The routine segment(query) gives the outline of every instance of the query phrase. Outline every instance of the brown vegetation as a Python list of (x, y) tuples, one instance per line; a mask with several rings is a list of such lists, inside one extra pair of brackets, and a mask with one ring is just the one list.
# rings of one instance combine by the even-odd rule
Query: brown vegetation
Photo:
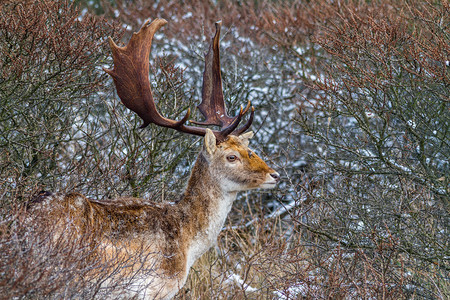
[[(271, 165), (284, 170), (283, 181), (276, 193), (249, 193), (238, 199), (215, 248), (202, 257), (192, 268), (186, 287), (177, 295), (178, 299), (243, 298), (311, 298), (444, 299), (449, 297), (449, 191), (448, 187), (450, 42), (448, 1), (290, 1), (193, 1), (94, 1), (104, 12), (107, 19), (130, 25), (126, 33), (137, 30), (145, 18), (164, 17), (170, 22), (163, 33), (167, 42), (154, 41), (155, 51), (165, 55), (163, 60), (151, 61), (151, 82), (162, 113), (178, 118), (198, 98), (203, 52), (217, 20), (223, 20), (222, 63), (225, 97), (232, 110), (249, 97), (260, 112), (252, 124), (260, 150), (271, 155)], [(82, 261), (68, 259), (76, 251), (42, 247), (39, 241), (46, 240), (45, 234), (26, 239), (27, 228), (20, 225), (24, 215), (10, 211), (33, 193), (43, 188), (62, 191), (77, 190), (97, 199), (123, 195), (144, 196), (159, 201), (180, 191), (197, 144), (191, 139), (151, 127), (142, 132), (136, 129), (141, 123), (116, 105), (110, 83), (98, 69), (109, 63), (105, 40), (108, 35), (121, 36), (118, 26), (99, 22), (87, 12), (80, 22), (74, 9), (51, 10), (52, 1), (39, 1), (40, 11), (53, 21), (45, 21), (32, 9), (16, 4), (1, 9), (0, 48), (2, 53), (0, 85), (0, 196), (2, 208), (0, 254), (0, 290), (2, 295), (33, 297), (33, 286), (47, 292), (40, 297), (73, 298), (78, 287), (64, 289), (60, 282), (72, 282), (72, 276), (84, 276)], [(65, 33), (59, 39), (70, 43), (60, 51), (58, 32)], [(164, 105), (175, 97), (177, 106)], [(62, 11), (73, 17), (56, 17)], [(51, 267), (63, 264), (57, 272)]]

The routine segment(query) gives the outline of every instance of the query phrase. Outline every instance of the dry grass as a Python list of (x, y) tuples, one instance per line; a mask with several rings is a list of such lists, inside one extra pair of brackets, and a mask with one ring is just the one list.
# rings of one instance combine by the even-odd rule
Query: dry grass
[[(448, 149), (448, 111), (449, 1), (313, 1), (302, 3), (295, 1), (191, 1), (103, 1), (106, 18), (130, 25), (128, 32), (137, 30), (145, 18), (163, 17), (169, 21), (162, 41), (155, 43), (165, 47), (164, 40), (178, 41), (183, 47), (163, 59), (160, 68), (154, 67), (155, 92), (169, 115), (175, 116), (198, 97), (191, 89), (200, 79), (201, 54), (217, 20), (223, 20), (224, 85), (230, 101), (253, 96), (259, 103), (254, 129), (260, 142), (253, 144), (272, 156), (272, 165), (283, 174), (283, 183), (272, 193), (258, 192), (244, 195), (238, 199), (216, 246), (197, 261), (177, 299), (448, 299), (450, 294), (448, 256), (448, 162), (440, 165)], [(0, 298), (70, 298), (89, 297), (100, 292), (98, 283), (112, 274), (98, 260), (87, 266), (84, 259), (90, 252), (79, 243), (61, 247), (50, 246), (49, 232), (42, 230), (28, 235), (29, 228), (20, 224), (25, 216), (12, 202), (22, 202), (43, 186), (86, 192), (100, 199), (120, 194), (151, 195), (166, 199), (180, 191), (197, 143), (171, 133), (150, 128), (144, 133), (129, 129), (140, 125), (111, 102), (111, 90), (91, 67), (80, 85), (72, 85), (67, 94), (63, 82), (74, 83), (86, 60), (96, 58), (94, 65), (98, 67), (107, 61), (106, 44), (88, 43), (93, 49), (83, 53), (83, 39), (75, 39), (61, 58), (61, 66), (68, 66), (66, 59), (80, 50), (82, 61), (71, 68), (32, 97), (23, 99), (23, 107), (17, 114), (33, 117), (10, 119), (11, 127), (3, 121), (9, 111), (3, 110), (2, 133), (13, 133), (6, 138), (1, 136), (0, 160), (1, 182)], [(37, 51), (31, 56), (10, 56), (14, 63), (4, 63), (0, 80), (2, 101), (12, 107), (20, 107), (4, 93), (31, 90), (9, 84), (22, 74), (29, 82), (41, 77), (23, 71), (23, 67), (43, 60)], [(81, 126), (74, 133), (70, 117), (78, 114), (98, 120), (94, 128)], [(96, 102), (85, 109), (67, 111), (55, 104), (70, 105), (92, 94)], [(110, 24), (86, 39), (103, 39), (110, 33), (120, 37), (117, 24)], [(2, 18), (3, 32), (30, 33), (8, 18)], [(46, 19), (32, 9), (24, 17), (47, 29)], [(41, 139), (42, 133), (50, 137), (52, 132), (70, 132), (43, 145)], [(290, 210), (270, 218), (276, 206), (292, 205)], [(80, 280), (93, 269), (100, 271), (93, 282)], [(51, 99), (32, 111), (26, 108), (37, 99)], [(183, 57), (188, 57), (192, 65), (174, 68)], [(174, 97), (182, 100), (180, 107), (172, 108), (168, 101)], [(66, 42), (78, 34), (75, 30), (59, 38)], [(366, 154), (378, 148), (386, 157)], [(392, 130), (383, 137), (383, 124), (388, 124)], [(392, 103), (401, 108), (393, 113), (386, 103)], [(85, 26), (98, 22), (86, 17)], [(66, 30), (76, 22), (68, 18)], [(46, 45), (47, 38), (40, 36), (40, 44)], [(67, 149), (76, 144), (73, 156)], [(381, 147), (391, 137), (392, 145)], [(5, 17), (11, 10), (0, 10)], [(101, 103), (108, 103), (106, 114)], [(411, 126), (410, 120), (416, 120), (417, 127)], [(116, 287), (126, 284), (118, 281)]]

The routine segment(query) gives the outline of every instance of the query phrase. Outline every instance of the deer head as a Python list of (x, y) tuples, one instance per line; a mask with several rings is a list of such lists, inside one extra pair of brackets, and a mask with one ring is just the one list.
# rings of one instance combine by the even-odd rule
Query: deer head
[[(163, 117), (157, 110), (152, 94), (149, 78), (149, 58), (153, 36), (157, 30), (167, 23), (166, 19), (156, 19), (152, 22), (146, 21), (138, 33), (133, 33), (132, 37), (127, 45), (123, 47), (118, 47), (110, 37), (109, 42), (112, 50), (114, 65), (113, 69), (104, 69), (114, 80), (119, 97), (125, 106), (136, 113), (144, 122), (141, 129), (152, 123), (164, 127), (172, 128), (181, 132), (202, 136), (206, 134), (206, 128), (186, 125), (190, 115), (190, 108), (182, 119), (177, 121)], [(237, 137), (249, 128), (253, 120), (254, 110), (249, 101), (245, 109), (241, 108), (238, 114), (234, 117), (228, 116), (224, 101), (220, 68), (219, 45), (221, 22), (216, 22), (216, 31), (209, 50), (205, 57), (205, 68), (203, 76), (202, 101), (198, 108), (205, 118), (204, 122), (189, 121), (197, 125), (214, 125), (222, 127), (219, 131), (212, 131), (216, 138), (217, 143), (224, 142), (231, 133)], [(251, 113), (247, 122), (241, 128), (237, 128), (243, 116), (251, 109)]]
[(211, 130), (207, 129), (202, 154), (208, 162), (210, 172), (212, 177), (218, 178), (221, 185), (222, 190), (229, 192), (235, 192), (259, 188), (274, 188), (280, 178), (278, 173), (267, 165), (258, 155), (248, 148), (249, 141), (253, 136), (253, 132), (247, 132), (238, 136), (230, 135), (226, 141), (218, 144), (214, 135)]

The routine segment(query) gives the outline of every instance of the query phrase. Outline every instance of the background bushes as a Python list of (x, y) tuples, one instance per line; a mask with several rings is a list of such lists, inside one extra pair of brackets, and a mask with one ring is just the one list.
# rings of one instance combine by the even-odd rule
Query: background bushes
[[(449, 7), (447, 2), (411, 1), (334, 2), (325, 0), (302, 3), (295, 1), (209, 2), (193, 0), (184, 2), (174, 1), (78, 1), (76, 7), (63, 1), (5, 2), (0, 5), (0, 47), (1, 51), (0, 102), (0, 173), (2, 271), (0, 286), (18, 297), (32, 297), (18, 276), (5, 280), (7, 271), (21, 267), (12, 264), (11, 244), (26, 242), (25, 234), (17, 228), (22, 212), (19, 205), (40, 189), (56, 191), (79, 191), (95, 199), (104, 199), (122, 195), (134, 195), (159, 201), (176, 199), (183, 188), (201, 140), (152, 126), (140, 131), (140, 120), (126, 110), (117, 98), (110, 80), (101, 69), (112, 64), (106, 38), (125, 41), (148, 18), (165, 17), (169, 22), (156, 37), (152, 52), (150, 77), (155, 97), (163, 114), (175, 119), (198, 103), (200, 97), (203, 56), (213, 32), (213, 23), (220, 18), (223, 22), (221, 53), (225, 96), (231, 114), (250, 98), (257, 109), (252, 129), (257, 133), (252, 145), (284, 178), (277, 190), (244, 193), (239, 197), (215, 248), (202, 257), (192, 270), (187, 284), (177, 298), (372, 298), (412, 298), (443, 299), (449, 296), (448, 160), (449, 144)], [(62, 298), (64, 288), (56, 284), (44, 297)], [(61, 264), (60, 260), (42, 252), (43, 261)], [(38, 276), (35, 285), (48, 285), (48, 277)], [(56, 250), (63, 258), (71, 253)], [(36, 254), (21, 256), (25, 261)]]

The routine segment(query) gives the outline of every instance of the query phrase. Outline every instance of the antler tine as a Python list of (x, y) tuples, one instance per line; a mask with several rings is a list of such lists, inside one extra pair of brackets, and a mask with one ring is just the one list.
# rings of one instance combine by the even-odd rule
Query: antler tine
[[(238, 135), (242, 133), (249, 128), (253, 119), (253, 113), (254, 109), (251, 105), (251, 101), (248, 101), (247, 105), (245, 109), (243, 109), (241, 105), (239, 114), (234, 118), (233, 118), (231, 123), (220, 131), (220, 134), (225, 137), (230, 134), (233, 133), (236, 135)], [(252, 107), (252, 114), (246, 124), (246, 125), (239, 129), (240, 133), (238, 133), (235, 130), (239, 124), (243, 116), (246, 114), (250, 107)], [(243, 130), (241, 129), (245, 127), (247, 127)]]
[(250, 128), (251, 125), (253, 121), (254, 116), (254, 112), (255, 110), (253, 106), (251, 108), (251, 112), (250, 116), (245, 125), (240, 128), (235, 130), (234, 133), (235, 135), (239, 135), (243, 133)]

